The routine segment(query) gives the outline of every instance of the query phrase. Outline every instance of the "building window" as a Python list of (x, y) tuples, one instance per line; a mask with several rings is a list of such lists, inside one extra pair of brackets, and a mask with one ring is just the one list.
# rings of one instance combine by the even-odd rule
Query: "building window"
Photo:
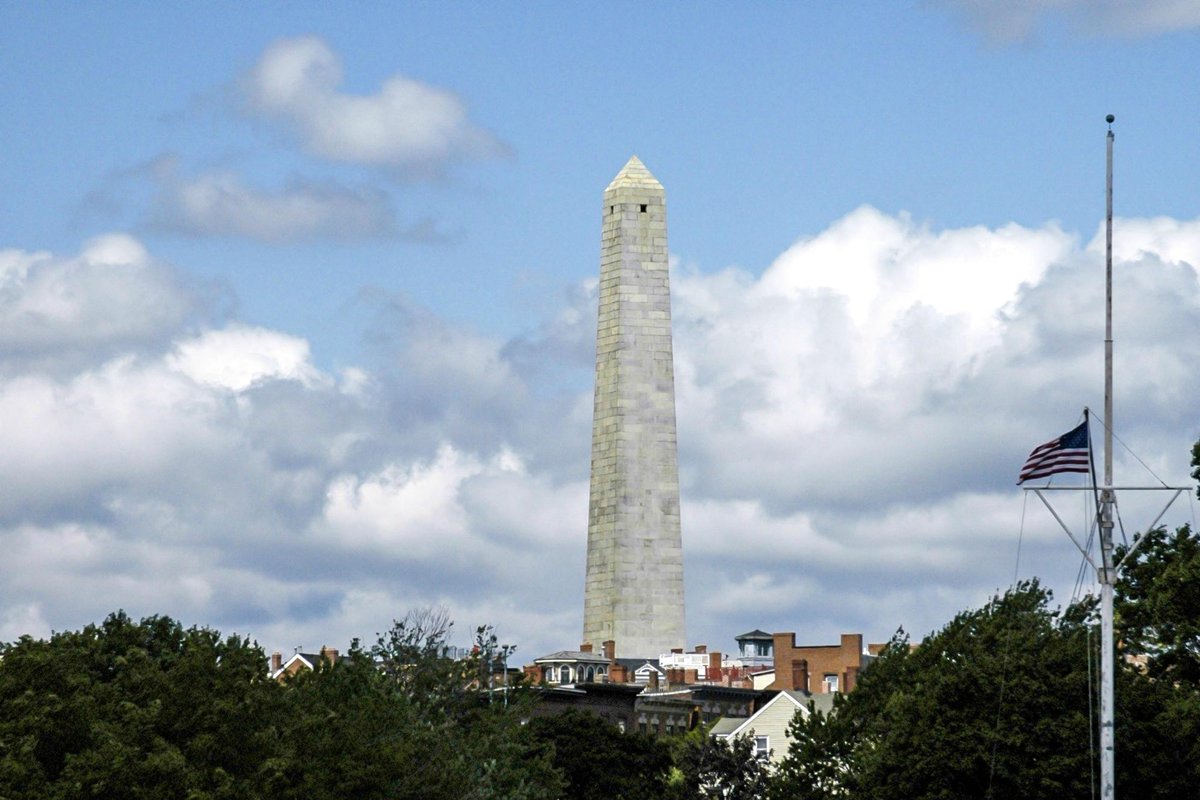
[(755, 736), (754, 741), (754, 754), (755, 758), (762, 760), (768, 759), (770, 754), (769, 741), (769, 737), (765, 736)]
[(559, 683), (570, 683), (570, 668), (566, 665), (562, 665), (559, 669)]
[(824, 691), (828, 693), (837, 692), (839, 687), (838, 682), (838, 675), (831, 673), (825, 673), (823, 679)]
[(595, 676), (594, 667), (588, 666), (586, 673), (586, 682), (594, 682)]

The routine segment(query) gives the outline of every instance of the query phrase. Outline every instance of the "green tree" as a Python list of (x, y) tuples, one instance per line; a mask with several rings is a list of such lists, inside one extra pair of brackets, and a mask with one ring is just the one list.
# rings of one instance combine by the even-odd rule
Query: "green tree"
[(343, 662), (321, 665), (282, 686), (267, 677), (263, 651), (243, 639), (202, 628), (186, 629), (166, 617), (151, 617), (136, 623), (120, 612), (101, 624), (39, 640), (27, 637), (5, 648), (0, 663), (0, 798), (67, 800), (73, 798), (229, 800), (402, 799), (536, 800), (560, 797), (563, 783), (546, 750), (521, 724), (529, 715), (525, 691), (519, 687), (494, 701), (481, 687), (482, 660), (505, 653), (489, 628), (480, 629), (475, 657), (461, 661), (446, 657), (447, 618), (431, 614), (409, 615), (367, 652), (356, 642)]
[[(788, 753), (779, 765), (771, 785), (770, 797), (774, 800), (821, 800), (848, 796), (850, 758), (856, 738), (852, 712), (838, 716), (842, 698), (838, 696), (834, 708), (829, 714), (810, 705), (808, 714), (796, 713), (788, 726), (787, 736), (790, 741)], [(888, 658), (883, 669), (904, 666), (901, 658)], [(900, 635), (890, 646), (908, 648), (907, 639)]]
[[(1200, 688), (1200, 538), (1185, 524), (1170, 535), (1163, 527), (1142, 535), (1132, 558), (1126, 563), (1117, 585), (1116, 624), (1124, 652), (1146, 656), (1149, 677), (1188, 684)], [(1129, 551), (1127, 547), (1118, 547), (1115, 554), (1118, 561)]]
[(93, 797), (122, 798), (188, 797), (197, 800), (254, 796), (260, 766), (277, 754), (278, 740), (271, 726), (280, 700), (279, 687), (265, 677), (262, 649), (236, 636), (225, 638), (206, 628), (186, 629), (167, 617), (151, 617), (136, 623), (120, 612), (79, 632), (56, 633), (48, 641), (25, 637), (4, 649), (0, 667), (0, 797), (47, 798)]
[(560, 714), (533, 718), (528, 726), (534, 737), (553, 754), (553, 764), (562, 774), (566, 782), (564, 796), (577, 800), (661, 800), (665, 792), (672, 762), (668, 743), (639, 731), (623, 733), (593, 712), (570, 709)]
[(1052, 798), (1085, 797), (1090, 787), (1087, 654), (1088, 608), (1073, 607), (1061, 612), (1049, 608), (1050, 593), (1033, 581), (1018, 585), (980, 609), (963, 612), (914, 649), (899, 635), (829, 718), (818, 715), (793, 723), (793, 735), (800, 746), (790, 751), (782, 766), (775, 797), (800, 798), (860, 796), (903, 799), (990, 797)]
[(450, 658), (446, 648), (452, 625), (445, 612), (423, 609), (398, 620), (368, 652), (354, 642), (345, 661), (300, 676), (289, 688), (289, 712), (284, 737), (289, 744), (289, 755), (274, 764), (269, 796), (278, 800), (332, 800), (347, 797), (398, 800), (470, 800), (556, 798), (563, 783), (545, 751), (522, 723), (528, 716), (529, 695), (522, 686), (497, 697), (486, 691), (486, 667), (481, 663), (504, 651), (489, 628), (478, 629), (475, 652), (467, 659)]
[(673, 796), (683, 800), (765, 800), (770, 782), (770, 773), (767, 761), (756, 757), (752, 738), (745, 736), (739, 736), (728, 742), (716, 739), (708, 734), (706, 727), (699, 727), (680, 738), (674, 757), (677, 774), (672, 781)]

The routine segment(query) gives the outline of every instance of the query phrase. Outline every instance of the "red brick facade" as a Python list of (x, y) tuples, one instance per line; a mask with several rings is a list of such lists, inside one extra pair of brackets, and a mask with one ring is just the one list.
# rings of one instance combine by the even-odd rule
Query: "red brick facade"
[(773, 633), (773, 650), (775, 669), (775, 680), (768, 688), (806, 691), (813, 694), (827, 693), (832, 691), (847, 692), (853, 690), (864, 664), (862, 634), (843, 634), (838, 645), (796, 646), (795, 633)]

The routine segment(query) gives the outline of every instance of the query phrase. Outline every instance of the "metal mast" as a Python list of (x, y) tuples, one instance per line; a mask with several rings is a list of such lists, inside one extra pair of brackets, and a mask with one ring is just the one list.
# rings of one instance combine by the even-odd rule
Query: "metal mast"
[[(1144, 529), (1147, 533), (1155, 527), (1173, 503), (1188, 487), (1167, 486), (1113, 486), (1113, 358), (1112, 305), (1113, 151), (1114, 136), (1111, 126), (1116, 118), (1110, 114), (1105, 118), (1109, 125), (1107, 136), (1106, 203), (1106, 280), (1104, 466), (1103, 484), (1099, 487), (1099, 525), (1101, 552), (1098, 563), (1049, 502), (1044, 493), (1055, 490), (1078, 491), (1078, 487), (1032, 487), (1025, 490), (1034, 492), (1047, 508), (1089, 565), (1095, 570), (1101, 593), (1100, 756), (1101, 800), (1115, 800), (1114, 678), (1116, 669), (1114, 641), (1114, 591), (1118, 574), (1146, 539), (1145, 535), (1135, 538), (1124, 554), (1120, 563), (1114, 564), (1113, 535), (1116, 491), (1166, 491), (1174, 492), (1153, 521)], [(1092, 487), (1081, 487), (1087, 491), (1093, 491)]]
[(1113, 151), (1114, 135), (1111, 126), (1115, 118), (1110, 113), (1105, 119), (1109, 123), (1106, 152), (1106, 310), (1105, 337), (1105, 412), (1104, 479), (1100, 494), (1100, 513), (1101, 565), (1097, 571), (1101, 594), (1100, 744), (1101, 800), (1113, 800), (1115, 796), (1114, 721), (1114, 685), (1115, 657), (1113, 627), (1113, 603), (1116, 572), (1113, 563), (1114, 492), (1113, 487), (1113, 341), (1112, 318), (1112, 239), (1113, 217)]

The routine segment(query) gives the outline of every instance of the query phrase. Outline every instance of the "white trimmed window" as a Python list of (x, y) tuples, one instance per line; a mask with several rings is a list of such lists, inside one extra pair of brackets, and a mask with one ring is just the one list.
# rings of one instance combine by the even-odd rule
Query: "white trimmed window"
[(754, 754), (755, 758), (762, 760), (768, 759), (770, 754), (769, 740), (769, 736), (754, 736)]

